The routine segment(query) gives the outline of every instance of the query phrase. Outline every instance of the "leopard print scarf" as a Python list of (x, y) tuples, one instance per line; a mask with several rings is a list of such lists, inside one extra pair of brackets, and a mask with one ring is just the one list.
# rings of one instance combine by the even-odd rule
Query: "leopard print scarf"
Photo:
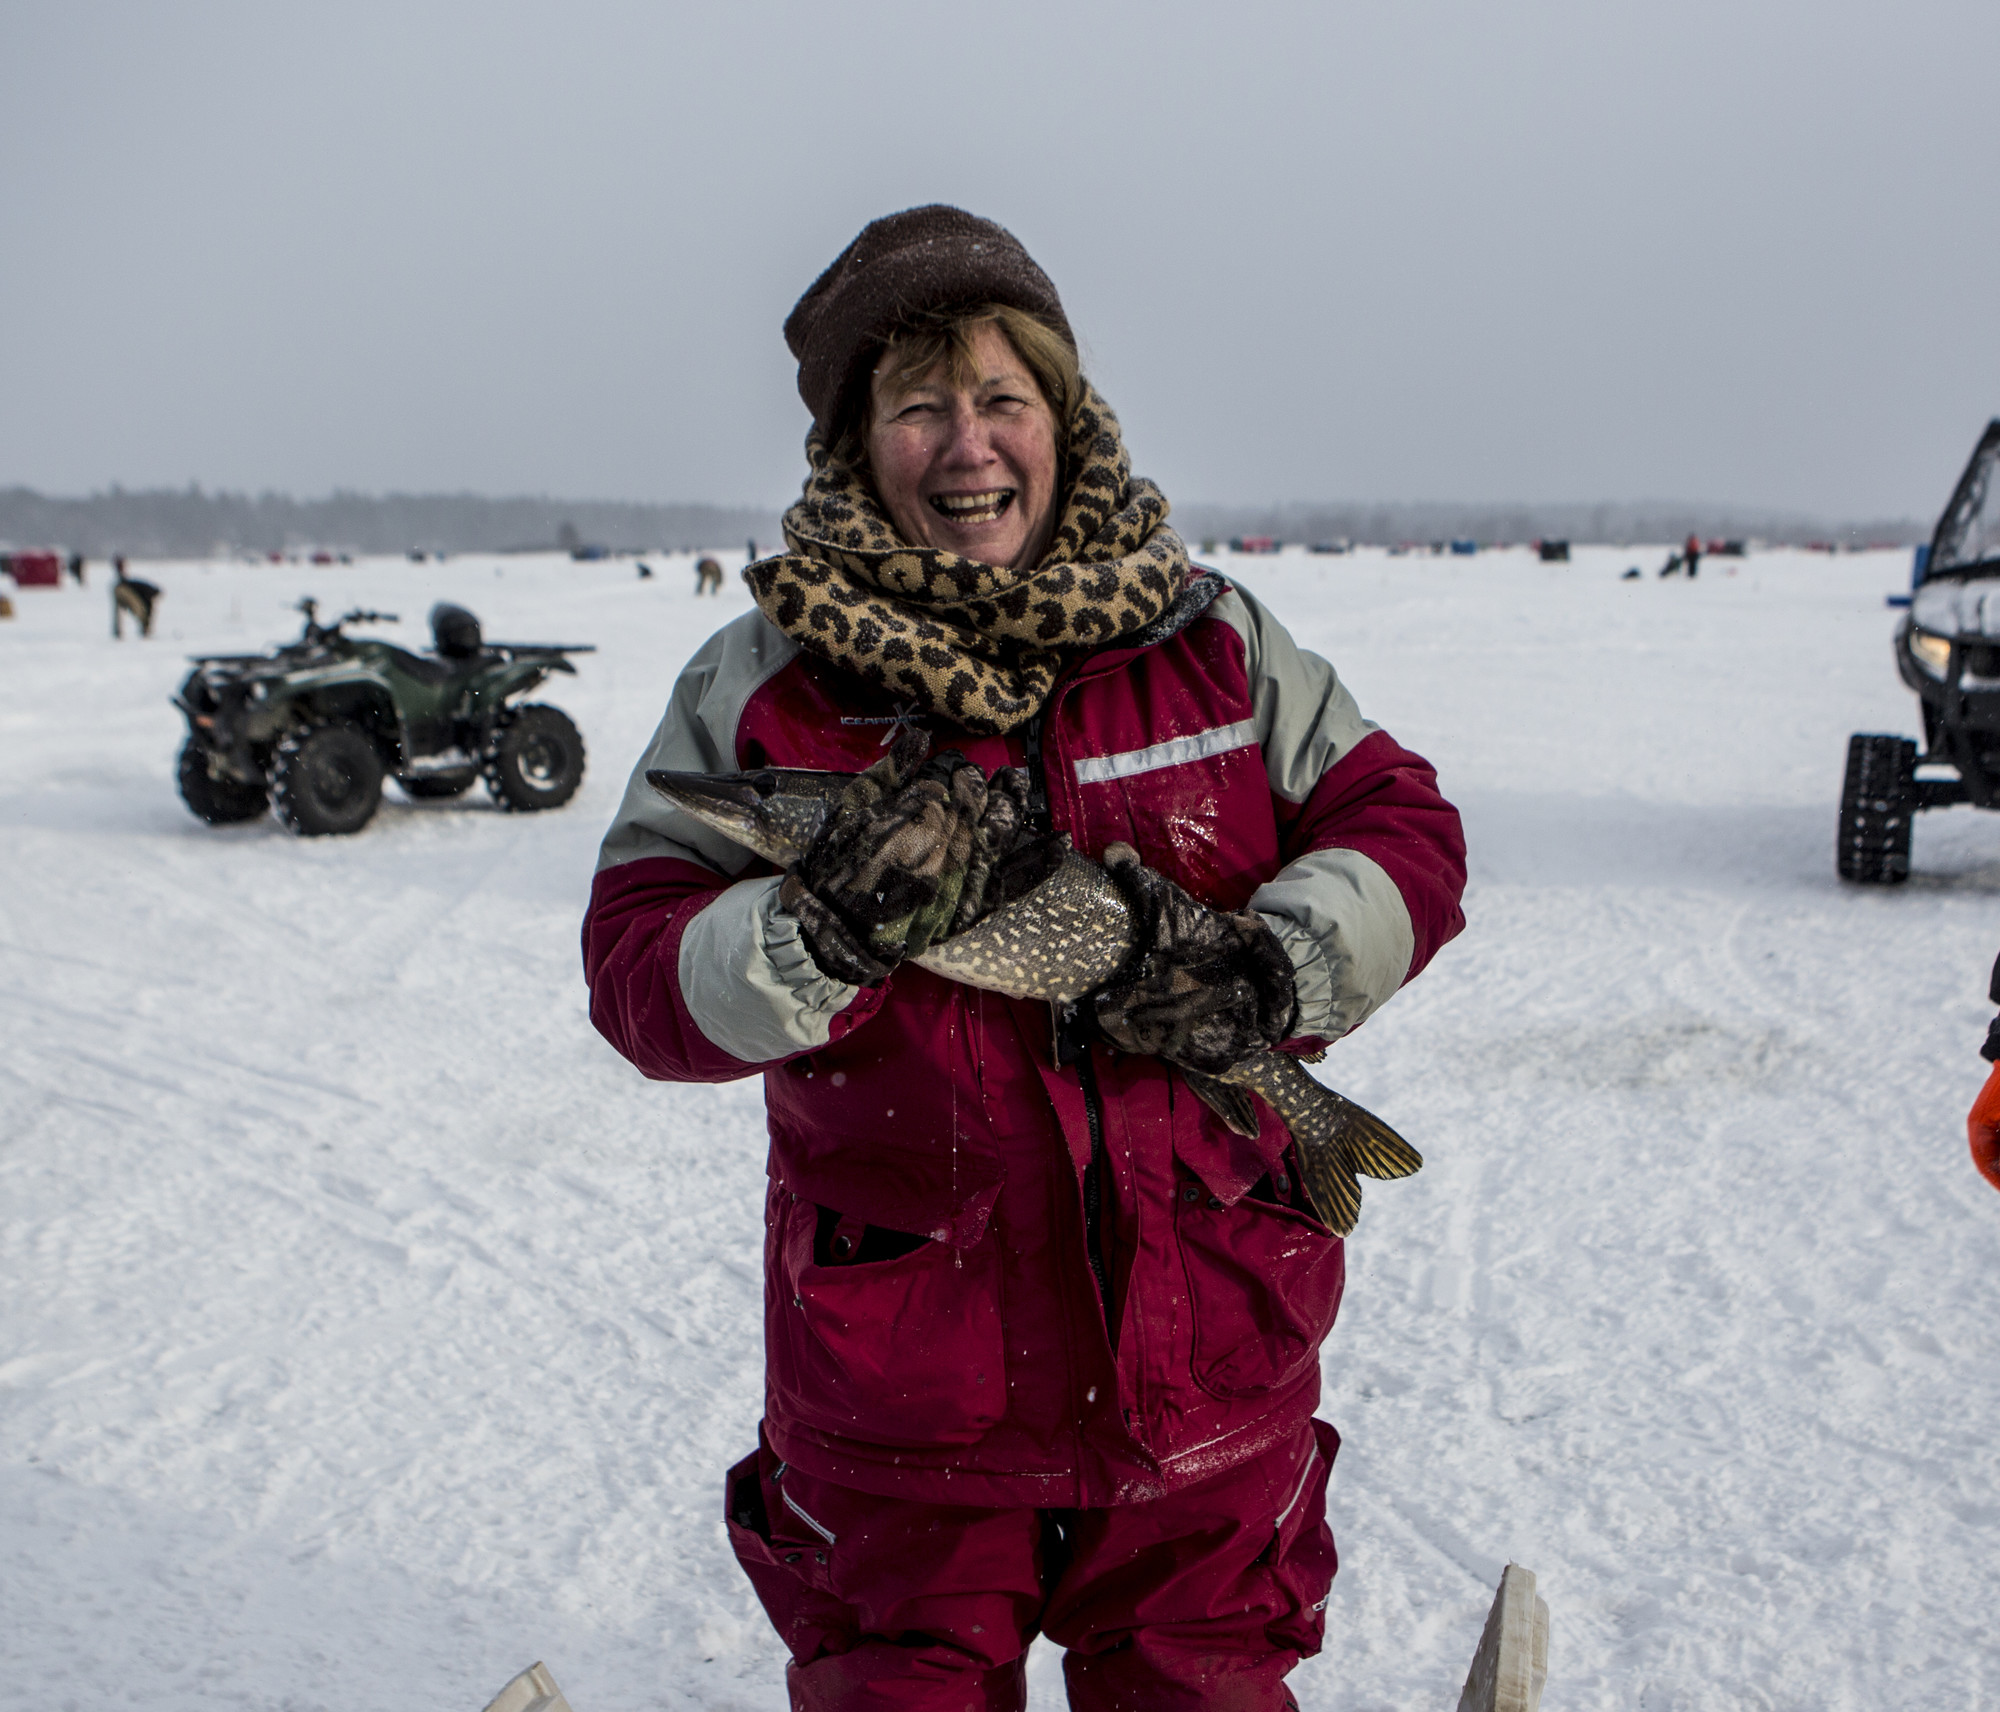
[(1164, 524), (1169, 504), (1153, 482), (1132, 476), (1116, 417), (1087, 381), (1067, 426), (1068, 491), (1047, 553), (1039, 567), (1019, 573), (935, 549), (910, 547), (899, 537), (865, 478), (834, 463), (816, 433), (806, 442), (811, 469), (802, 497), (782, 519), (788, 553), (753, 564), (743, 573), (763, 614), (807, 651), (899, 693), (971, 733), (1004, 734), (1037, 714), (1069, 656), (1141, 632), (1168, 611), (1190, 575), (1186, 545)]

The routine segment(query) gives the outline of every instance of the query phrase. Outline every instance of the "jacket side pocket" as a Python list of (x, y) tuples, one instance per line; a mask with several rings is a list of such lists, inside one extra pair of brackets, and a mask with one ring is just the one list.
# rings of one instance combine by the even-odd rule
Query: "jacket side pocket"
[(813, 1252), (823, 1209), (774, 1186), (771, 1198), (767, 1304), (767, 1370), (773, 1414), (835, 1436), (871, 1444), (915, 1447), (973, 1443), (997, 1424), (1006, 1409), (1006, 1391), (997, 1246), (991, 1232), (965, 1250), (929, 1239), (881, 1259), (821, 1265)]
[(1257, 1397), (1296, 1382), (1316, 1362), (1319, 1346), (1334, 1322), (1344, 1284), (1344, 1244), (1315, 1218), (1252, 1194), (1230, 1205), (1189, 1173), (1183, 1172), (1176, 1192), (1175, 1229), (1186, 1271), (1194, 1330), (1193, 1375), (1200, 1387), (1220, 1399)]

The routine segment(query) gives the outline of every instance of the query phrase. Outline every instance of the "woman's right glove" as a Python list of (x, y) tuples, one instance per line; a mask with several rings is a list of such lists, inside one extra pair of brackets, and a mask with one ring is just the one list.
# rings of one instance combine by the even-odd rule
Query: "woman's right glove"
[(1143, 864), (1134, 847), (1116, 842), (1105, 849), (1102, 862), (1135, 910), (1138, 948), (1133, 958), (1090, 1001), (1098, 1030), (1111, 1045), (1129, 1054), (1153, 1056), (1206, 1075), (1218, 1075), (1255, 1051), (1275, 1046), (1289, 1036), (1296, 1014), (1295, 977), (1290, 958), (1270, 927), (1252, 911), (1233, 915), (1202, 904), (1172, 880)]
[(1018, 849), (1027, 831), (1027, 785), (1019, 769), (1003, 769), (989, 781), (979, 768), (951, 749), (925, 760), (928, 736), (907, 728), (887, 755), (853, 780), (815, 842), (780, 885), (779, 905), (798, 918), (807, 949), (824, 974), (854, 985), (877, 985), (901, 961), (976, 920), (989, 905), (987, 882), (995, 864)]

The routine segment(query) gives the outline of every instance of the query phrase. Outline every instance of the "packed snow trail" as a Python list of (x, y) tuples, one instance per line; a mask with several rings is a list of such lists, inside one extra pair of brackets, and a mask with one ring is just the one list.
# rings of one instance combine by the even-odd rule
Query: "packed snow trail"
[[(0, 1007), (0, 1610), (0, 1706), (341, 1708), (363, 1659), (384, 1712), (477, 1706), (530, 1659), (544, 1657), (579, 1711), (781, 1708), (781, 1655), (721, 1538), (719, 1477), (750, 1441), (759, 1400), (762, 1129), (758, 1089), (648, 1086), (588, 1028), (575, 941), (597, 841), (682, 660), (748, 596), (693, 600), (691, 566), (468, 557), (442, 565), (144, 567), (166, 592), (152, 641), (111, 643), (103, 586), (22, 591), (0, 633)], [(1467, 933), (1324, 1069), (1424, 1150), (1425, 1173), (1373, 1196), (1326, 1361), (1325, 1414), (1346, 1437), (1329, 1504), (1342, 1555), (1323, 1654), (1291, 1679), (1306, 1712), (1452, 1706), (1504, 1562), (1532, 1563), (1557, 1618), (1549, 1706), (1877, 1710), (2000, 1703), (1991, 1565), (2000, 1559), (2000, 1201), (1969, 1167), (1963, 1138), (2000, 926), (2000, 819), (1961, 809), (1920, 819), (1908, 887), (1855, 891), (1833, 879), (1834, 812), (1847, 733), (1915, 727), (1887, 645), (1906, 554), (1706, 561), (1699, 582), (1616, 579), (1639, 555), (1581, 550), (1568, 567), (1511, 555), (1226, 559), (1399, 739), (1430, 758), (1466, 816), (1474, 866)], [(592, 768), (573, 806), (541, 817), (397, 797), (358, 838), (296, 841), (270, 821), (211, 831), (173, 794), (183, 653), (255, 650), (294, 632), (302, 594), (401, 612), (411, 645), (434, 598), (468, 604), (497, 638), (597, 640), (604, 650), (543, 692), (578, 719)], [(1030, 1665), (1037, 1709), (1061, 1704), (1048, 1648)]]

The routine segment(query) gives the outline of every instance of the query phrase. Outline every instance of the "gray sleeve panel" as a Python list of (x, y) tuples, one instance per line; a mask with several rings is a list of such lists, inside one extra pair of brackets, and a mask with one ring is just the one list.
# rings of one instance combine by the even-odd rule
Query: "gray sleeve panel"
[[(1397, 991), (1408, 971), (1416, 942), (1402, 892), (1374, 860), (1354, 850), (1335, 848), (1308, 852), (1252, 894), (1248, 907), (1262, 915), (1278, 935), (1294, 964), (1299, 1004), (1298, 1034), (1334, 1039), (1349, 1032)], [(1209, 610), (1236, 629), (1244, 641), (1257, 732), (1273, 793), (1291, 803), (1305, 802), (1325, 774), (1378, 726), (1366, 720), (1327, 660), (1302, 649), (1256, 597), (1234, 584)]]
[(798, 646), (755, 610), (734, 621), (712, 636), (687, 664), (675, 686), (664, 717), (631, 776), (621, 806), (599, 850), (598, 871), (648, 857), (671, 857), (699, 863), (726, 875), (739, 874), (752, 858), (747, 851), (671, 808), (644, 780), (647, 769), (662, 769), (710, 773), (735, 771), (735, 731), (750, 696), (797, 655)]
[(1244, 640), (1256, 729), (1272, 791), (1290, 803), (1304, 802), (1321, 777), (1377, 726), (1362, 717), (1355, 702), (1326, 660), (1300, 648), (1285, 629), (1255, 598), (1234, 582), (1209, 608), (1210, 615), (1231, 625)]
[(730, 886), (688, 923), (679, 950), (678, 977), (682, 998), (702, 1034), (719, 1049), (746, 1063), (764, 1063), (827, 1045), (833, 1017), (854, 999), (858, 988), (828, 978), (817, 968), (804, 944), (797, 919), (777, 906), (778, 876), (762, 876)]
[(1331, 848), (1311, 852), (1291, 863), (1252, 895), (1247, 908), (1259, 913), (1275, 931), (1294, 963), (1299, 1011), (1295, 1033), (1336, 1039), (1353, 1029), (1395, 994), (1407, 975), (1415, 945), (1413, 926), (1401, 891), (1376, 861), (1354, 850)]

